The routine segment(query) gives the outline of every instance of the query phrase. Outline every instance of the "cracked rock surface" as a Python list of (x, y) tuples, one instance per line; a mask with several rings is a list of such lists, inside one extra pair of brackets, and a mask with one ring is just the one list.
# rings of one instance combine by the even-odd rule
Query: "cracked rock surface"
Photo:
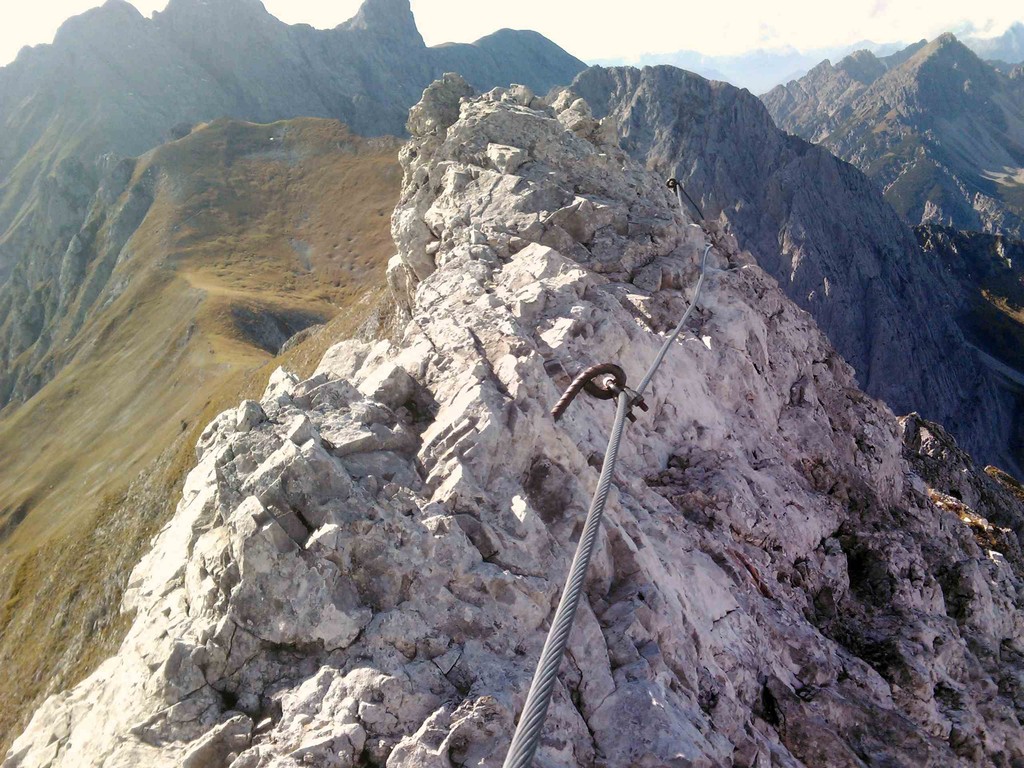
[(133, 574), (125, 607), (138, 613), (120, 652), (76, 688), (46, 701), (8, 754), (3, 766), (388, 766), (394, 768), (501, 766), (593, 491), (614, 408), (580, 396), (557, 425), (547, 415), (571, 375), (593, 363), (617, 361), (636, 383), (686, 305), (706, 237), (715, 244), (706, 291), (687, 331), (670, 352), (624, 442), (603, 529), (537, 758), (537, 766), (1011, 766), (1024, 761), (1020, 721), (1024, 643), (1018, 534), (1024, 508), (1004, 480), (983, 477), (940, 428), (895, 416), (856, 388), (852, 373), (815, 325), (727, 234), (686, 221), (660, 180), (626, 157), (583, 100), (562, 97), (550, 106), (520, 86), (476, 97), (456, 76), (445, 76), (411, 112), (403, 194), (392, 220), (398, 251), (387, 276), (409, 318), (401, 339), (376, 343), (341, 342), (307, 381), (278, 370), (261, 399), (220, 415), (204, 433), (178, 511)]

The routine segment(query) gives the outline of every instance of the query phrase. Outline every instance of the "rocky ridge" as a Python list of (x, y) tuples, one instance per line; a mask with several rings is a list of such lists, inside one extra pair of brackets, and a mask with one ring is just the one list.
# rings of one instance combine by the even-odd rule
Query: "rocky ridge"
[[(178, 511), (132, 576), (125, 608), (139, 613), (119, 652), (79, 687), (48, 700), (7, 755), (4, 768), (69, 765), (291, 766), (499, 766), (595, 483), (613, 411), (606, 404), (580, 398), (558, 425), (547, 414), (569, 371), (608, 359), (642, 372), (685, 305), (705, 237), (715, 243), (707, 292), (683, 341), (674, 347), (648, 397), (650, 410), (630, 426), (599, 546), (546, 729), (537, 765), (626, 766), (1009, 765), (1024, 758), (1020, 724), (1024, 616), (1016, 534), (1024, 509), (1011, 493), (998, 498), (1005, 528), (983, 539), (967, 477), (989, 483), (938, 428), (911, 440), (888, 409), (857, 390), (852, 373), (813, 322), (720, 226), (702, 230), (679, 213), (664, 184), (616, 146), (611, 121), (597, 122), (585, 102), (565, 94), (550, 106), (520, 86), (475, 97), (461, 78), (446, 75), (410, 113), (403, 195), (391, 221), (398, 251), (388, 278), (410, 321), (395, 342), (338, 344), (305, 382), (280, 369), (261, 398), (221, 414), (204, 432)], [(904, 454), (930, 456), (934, 486), (956, 477), (958, 489), (931, 489)], [(937, 495), (957, 490), (959, 507)]]
[(842, 58), (834, 65), (827, 59), (821, 61), (801, 78), (776, 87), (761, 97), (778, 125), (814, 143), (822, 141), (853, 113), (853, 104), (863, 91), (887, 72), (900, 65), (926, 45), (927, 41), (923, 40), (887, 56), (878, 56), (867, 50), (857, 50)]
[(855, 369), (863, 390), (886, 401), (897, 413), (917, 411), (944, 424), (979, 460), (1016, 467), (1021, 461), (1014, 432), (1016, 397), (976, 362), (952, 316), (935, 312), (936, 297), (943, 295), (945, 280), (934, 272), (932, 260), (923, 258), (912, 234), (865, 175), (821, 148), (778, 130), (762, 103), (747, 92), (670, 67), (591, 69), (579, 74), (570, 89), (587, 100), (597, 116), (610, 116), (625, 148), (633, 157), (668, 176), (678, 177), (709, 218), (722, 220), (794, 302), (811, 313), (836, 348)]

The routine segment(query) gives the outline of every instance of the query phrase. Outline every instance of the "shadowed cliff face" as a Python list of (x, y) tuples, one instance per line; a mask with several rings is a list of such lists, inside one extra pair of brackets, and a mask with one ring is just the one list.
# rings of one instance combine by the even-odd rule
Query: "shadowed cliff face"
[(594, 487), (613, 416), (609, 403), (580, 397), (556, 424), (547, 410), (560, 394), (558, 372), (613, 359), (636, 381), (687, 304), (707, 241), (711, 271), (696, 310), (645, 395), (650, 409), (627, 427), (608, 507), (537, 755), (537, 765), (797, 767), (886, 765), (955, 768), (1011, 766), (1024, 759), (1019, 681), (1024, 670), (1023, 494), (1010, 480), (979, 472), (941, 427), (912, 416), (904, 422), (857, 388), (851, 371), (816, 325), (721, 225), (690, 222), (659, 178), (624, 153), (582, 100), (562, 94), (551, 105), (519, 87), (476, 96), (454, 75), (427, 90), (411, 115), (400, 200), (391, 220), (397, 250), (387, 274), (407, 323), (392, 341), (341, 343), (329, 349), (311, 377), (276, 370), (262, 396), (219, 414), (204, 431), (176, 513), (132, 574), (124, 605), (139, 612), (118, 652), (78, 687), (46, 701), (6, 757), (5, 768), (106, 765), (444, 768), (501, 766)]
[(1017, 456), (1024, 454), (1024, 372), (1024, 242), (1007, 236), (965, 231), (932, 224), (915, 227), (915, 233), (924, 253), (943, 283), (942, 297), (939, 303), (941, 310), (954, 318), (968, 341), (979, 353), (980, 361), (1018, 400), (1011, 434), (1012, 448)]
[(927, 44), (911, 47), (895, 56), (879, 59), (864, 50), (832, 66), (827, 60), (799, 80), (774, 89), (762, 97), (779, 127), (822, 145), (862, 170), (884, 190), (886, 199), (909, 224), (930, 223), (1020, 236), (1024, 230), (1024, 80), (994, 69), (948, 33)]
[(1009, 450), (1014, 398), (977, 364), (954, 320), (935, 306), (943, 286), (911, 235), (871, 181), (856, 169), (820, 148), (778, 131), (763, 105), (749, 93), (669, 67), (590, 69), (578, 76), (571, 88), (594, 104), (595, 114), (611, 116), (627, 152), (667, 175), (676, 175), (710, 218), (725, 217), (741, 244), (756, 254), (759, 261), (797, 304), (811, 313), (852, 366), (865, 390), (885, 400), (897, 413), (918, 410), (946, 424), (971, 451), (989, 461), (1016, 467), (1016, 458)]

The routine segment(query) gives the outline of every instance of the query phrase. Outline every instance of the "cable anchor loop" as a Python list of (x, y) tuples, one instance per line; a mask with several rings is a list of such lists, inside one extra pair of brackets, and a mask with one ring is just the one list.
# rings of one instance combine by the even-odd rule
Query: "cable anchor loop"
[[(626, 386), (626, 374), (620, 366), (614, 363), (601, 363), (587, 368), (578, 374), (552, 409), (551, 414), (555, 421), (559, 420), (565, 411), (578, 394), (582, 391), (599, 400), (613, 400), (622, 392), (626, 392), (630, 397), (630, 408), (637, 407), (647, 412), (648, 408), (641, 396)], [(636, 421), (631, 411), (627, 417), (632, 421)]]

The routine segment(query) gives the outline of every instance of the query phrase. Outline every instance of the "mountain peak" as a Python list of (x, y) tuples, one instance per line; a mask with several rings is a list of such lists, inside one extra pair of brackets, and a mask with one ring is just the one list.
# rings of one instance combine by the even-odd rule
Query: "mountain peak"
[(852, 53), (839, 62), (837, 69), (843, 70), (851, 77), (861, 83), (866, 84), (872, 83), (886, 71), (885, 64), (873, 53), (866, 49), (862, 49)]
[[(107, 0), (102, 5), (92, 9), (91, 13), (97, 14), (111, 15), (115, 14), (124, 17), (142, 17), (142, 15), (134, 5), (126, 0)], [(86, 14), (90, 13), (88, 10)]]
[(920, 61), (938, 57), (947, 60), (963, 60), (980, 61), (975, 53), (963, 43), (951, 32), (946, 32), (936, 38), (928, 44), (922, 47), (915, 55)]
[(863, 88), (853, 87), (838, 78), (826, 80), (806, 78), (791, 89), (774, 94), (768, 102), (778, 125), (803, 137), (822, 143), (838, 156), (854, 162), (886, 190), (886, 198), (907, 221), (913, 224), (936, 221), (951, 223), (959, 229), (995, 231), (1019, 235), (1024, 229), (1024, 214), (1011, 173), (994, 175), (986, 169), (1010, 169), (1019, 167), (1017, 130), (1024, 114), (1024, 98), (1009, 66), (998, 69), (986, 62), (963, 40), (948, 32), (919, 47), (912, 46), (884, 60), (887, 74)]
[(397, 38), (421, 48), (425, 45), (416, 25), (409, 0), (364, 0), (355, 16), (339, 27), (350, 30), (360, 30), (390, 38)]
[(133, 5), (125, 0), (107, 0), (102, 6), (96, 7), (68, 19), (59, 27), (54, 39), (54, 43), (58, 44), (66, 40), (77, 39), (92, 36), (96, 30), (110, 29), (115, 26), (143, 21), (144, 17)]
[(918, 81), (931, 80), (944, 89), (962, 90), (965, 82), (970, 79), (976, 85), (982, 82), (992, 84), (996, 75), (995, 71), (972, 50), (951, 33), (945, 33), (923, 47), (907, 61), (908, 72), (912, 72)]
[(239, 13), (251, 15), (270, 16), (261, 0), (170, 0), (162, 14), (172, 17), (179, 15), (210, 15), (219, 16), (230, 13), (234, 17)]

